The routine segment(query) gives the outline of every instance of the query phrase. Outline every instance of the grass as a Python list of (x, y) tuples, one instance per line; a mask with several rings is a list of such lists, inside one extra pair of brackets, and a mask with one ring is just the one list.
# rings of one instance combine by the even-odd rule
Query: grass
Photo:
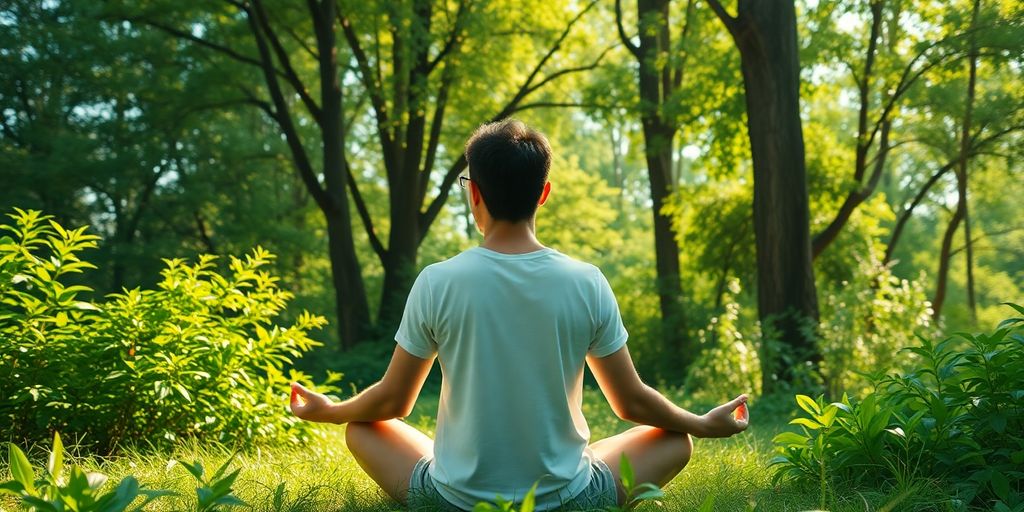
[[(389, 511), (398, 509), (361, 470), (344, 445), (344, 427), (325, 427), (317, 441), (306, 446), (280, 446), (260, 448), (238, 456), (233, 467), (241, 467), (241, 474), (235, 485), (236, 494), (258, 512), (353, 511)], [(713, 495), (715, 511), (799, 511), (819, 509), (822, 504), (820, 490), (772, 486), (768, 465), (772, 450), (771, 438), (785, 427), (791, 412), (784, 400), (765, 401), (751, 406), (751, 428), (742, 435), (720, 440), (695, 440), (695, 452), (689, 466), (665, 488), (664, 510), (696, 510)], [(193, 441), (167, 454), (128, 449), (119, 457), (104, 460), (71, 452), (69, 462), (108, 474), (115, 482), (125, 475), (134, 474), (147, 488), (172, 489), (181, 495), (155, 502), (147, 510), (191, 510), (193, 505), (195, 482), (183, 468), (170, 464), (168, 460), (199, 461), (210, 472), (231, 455), (225, 448)], [(835, 511), (908, 510), (954, 510), (939, 488), (867, 492), (828, 487), (824, 501), (825, 509)], [(623, 431), (630, 426), (613, 415), (598, 391), (587, 389), (583, 406), (595, 440)], [(424, 392), (409, 421), (432, 436), (437, 393)], [(681, 396), (672, 396), (677, 401), (698, 412), (708, 404), (696, 404)], [(0, 511), (15, 509), (14, 502), (4, 497), (0, 502)], [(640, 510), (657, 510), (657, 504), (642, 505)], [(279, 500), (274, 497), (282, 482), (285, 489)], [(0, 474), (7, 475), (7, 468), (0, 468)]]

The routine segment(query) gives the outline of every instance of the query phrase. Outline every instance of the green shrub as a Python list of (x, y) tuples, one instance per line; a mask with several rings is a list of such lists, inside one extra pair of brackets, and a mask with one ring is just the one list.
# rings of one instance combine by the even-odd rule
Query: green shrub
[(923, 279), (913, 280), (901, 279), (893, 276), (890, 269), (881, 263), (871, 250), (861, 257), (856, 258), (856, 270), (833, 291), (823, 291), (821, 305), (822, 322), (818, 331), (820, 335), (819, 344), (823, 357), (822, 372), (830, 394), (836, 397), (844, 391), (857, 392), (869, 392), (871, 384), (864, 374), (883, 368), (893, 369), (894, 353), (915, 341), (915, 333), (934, 334), (931, 318), (932, 311), (922, 284)]
[[(723, 294), (724, 313), (717, 317), (713, 317), (707, 327), (698, 331), (700, 354), (689, 370), (685, 385), (688, 390), (696, 390), (710, 397), (732, 396), (742, 392), (760, 395), (762, 381), (761, 368), (757, 345), (759, 341), (756, 329), (743, 324), (740, 315), (741, 305), (733, 298), (741, 292), (738, 279), (730, 279), (727, 286), (728, 292)], [(743, 330), (754, 334), (745, 337)]]
[(857, 401), (844, 395), (840, 402), (828, 403), (822, 398), (796, 397), (805, 414), (790, 422), (801, 427), (801, 433), (787, 432), (777, 435), (776, 480), (789, 479), (820, 486), (823, 498), (829, 483), (842, 482), (849, 485), (875, 488), (888, 485), (909, 491), (930, 482), (951, 490), (964, 503), (995, 510), (1024, 510), (1024, 319), (1024, 307), (1010, 305), (1020, 315), (1003, 321), (992, 334), (958, 334), (935, 344), (922, 337), (920, 345), (904, 349), (918, 356), (916, 368), (910, 372), (877, 378), (874, 392)]
[(303, 374), (285, 371), (295, 358), (319, 344), (308, 337), (309, 330), (323, 326), (324, 319), (303, 312), (288, 328), (272, 323), (291, 297), (263, 268), (274, 256), (257, 247), (244, 258), (231, 257), (225, 274), (218, 273), (214, 256), (201, 256), (195, 265), (168, 259), (157, 290), (128, 290), (95, 302), (80, 300), (79, 293), (92, 291), (85, 287), (65, 284), (70, 275), (94, 267), (77, 256), (83, 250), (95, 246), (95, 236), (85, 234), (84, 228), (69, 231), (39, 212), (16, 210), (13, 225), (2, 225), (0, 242), (0, 436), (30, 442), (40, 441), (56, 430), (71, 434), (98, 451), (109, 451), (126, 442), (162, 445), (193, 435), (227, 443), (300, 442), (313, 430), (287, 412), (286, 399), (289, 380), (308, 380)]

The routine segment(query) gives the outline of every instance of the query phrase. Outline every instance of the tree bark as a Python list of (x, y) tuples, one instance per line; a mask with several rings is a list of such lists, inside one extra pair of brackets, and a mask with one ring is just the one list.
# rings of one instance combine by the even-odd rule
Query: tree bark
[(741, 55), (754, 176), (754, 220), (758, 278), (757, 287), (759, 317), (766, 342), (777, 336), (784, 350), (764, 350), (762, 391), (767, 394), (776, 388), (778, 382), (793, 382), (799, 378), (799, 366), (785, 362), (784, 354), (810, 363), (815, 373), (822, 356), (816, 344), (818, 309), (811, 257), (809, 226), (809, 211), (801, 121), (799, 115), (799, 67), (795, 7), (792, 0), (740, 0), (736, 17), (729, 16), (717, 0), (708, 1), (732, 35)]
[[(667, 353), (672, 360), (671, 366), (684, 373), (697, 356), (695, 342), (688, 336), (685, 310), (681, 301), (680, 253), (670, 217), (662, 214), (662, 209), (675, 187), (672, 175), (673, 141), (677, 130), (676, 125), (665, 118), (664, 108), (667, 100), (681, 84), (683, 64), (658, 63), (659, 55), (671, 51), (669, 27), (669, 0), (637, 0), (637, 12), (639, 45), (635, 45), (626, 35), (622, 23), (621, 0), (617, 0), (615, 7), (620, 38), (639, 63), (638, 81), (640, 101), (639, 107), (645, 144), (645, 156), (651, 193), (656, 262), (656, 290), (658, 294), (661, 317), (662, 335)], [(693, 7), (691, 1), (687, 8), (687, 22), (684, 26), (684, 36)]]

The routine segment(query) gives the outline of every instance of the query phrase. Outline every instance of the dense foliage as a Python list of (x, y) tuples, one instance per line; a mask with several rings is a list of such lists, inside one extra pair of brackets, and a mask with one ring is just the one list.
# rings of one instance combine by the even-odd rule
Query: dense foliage
[(83, 228), (68, 230), (40, 212), (15, 210), (12, 223), (0, 225), (0, 372), (0, 437), (36, 441), (59, 429), (102, 451), (111, 450), (124, 443), (166, 444), (191, 435), (228, 443), (297, 442), (311, 431), (285, 408), (288, 381), (307, 379), (303, 374), (284, 370), (318, 343), (308, 337), (309, 331), (323, 325), (323, 318), (303, 313), (288, 327), (273, 323), (292, 295), (277, 286), (276, 279), (264, 270), (274, 256), (258, 248), (243, 258), (230, 257), (227, 273), (218, 273), (214, 256), (202, 256), (195, 265), (168, 259), (159, 284), (154, 290), (130, 289), (98, 301), (82, 300), (89, 288), (71, 283), (74, 276), (94, 267), (80, 258), (82, 251), (95, 245), (96, 238)]
[(821, 488), (823, 502), (826, 488), (838, 481), (865, 488), (892, 486), (909, 493), (934, 485), (950, 488), (961, 503), (1002, 511), (1024, 509), (1024, 388), (1024, 307), (1011, 305), (1018, 314), (1000, 323), (992, 333), (975, 334), (962, 333), (935, 343), (922, 336), (921, 344), (904, 349), (905, 355), (913, 357), (913, 370), (876, 377), (876, 390), (861, 397), (844, 396), (839, 402), (827, 403), (822, 396), (815, 400), (800, 394), (796, 399), (804, 414), (792, 421), (801, 431), (777, 435), (776, 479), (792, 479)]

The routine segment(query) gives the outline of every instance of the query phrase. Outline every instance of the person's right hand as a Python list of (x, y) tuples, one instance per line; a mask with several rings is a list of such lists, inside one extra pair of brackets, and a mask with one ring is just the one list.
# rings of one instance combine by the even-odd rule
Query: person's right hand
[(332, 418), (330, 413), (333, 403), (327, 396), (313, 391), (297, 383), (292, 382), (291, 386), (290, 409), (295, 416), (308, 421), (319, 422), (331, 422)]
[(698, 437), (719, 438), (728, 437), (743, 431), (748, 427), (749, 417), (746, 406), (748, 396), (744, 394), (711, 410), (700, 417), (701, 423), (700, 431), (693, 434)]

